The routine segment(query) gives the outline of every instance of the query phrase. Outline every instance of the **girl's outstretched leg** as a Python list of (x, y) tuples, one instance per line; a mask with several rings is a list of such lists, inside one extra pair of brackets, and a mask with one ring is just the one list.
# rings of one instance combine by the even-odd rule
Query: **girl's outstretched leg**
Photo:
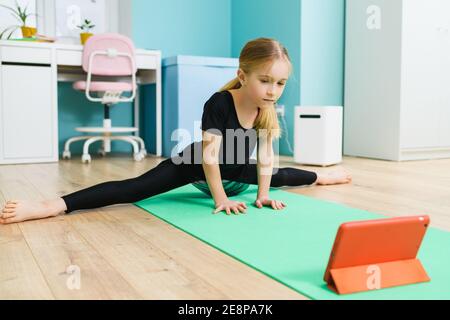
[(167, 159), (154, 168), (139, 177), (120, 181), (112, 181), (99, 184), (94, 186), (62, 197), (67, 206), (66, 214), (76, 210), (91, 209), (116, 204), (132, 203), (160, 194), (187, 184), (196, 180), (191, 175), (187, 166), (183, 164), (177, 165), (172, 162), (171, 159)]
[(279, 168), (276, 172), (272, 177), (271, 187), (292, 186), (315, 185), (326, 185), (345, 184), (351, 182), (352, 179), (350, 175), (343, 170), (331, 172), (327, 174), (318, 174), (314, 172), (307, 171), (295, 168)]
[[(286, 167), (288, 168), (274, 168), (271, 181), (271, 187), (294, 186), (300, 186), (317, 184), (318, 185), (345, 184), (352, 181), (352, 177), (344, 171), (337, 171), (326, 174), (320, 174), (310, 171)], [(257, 169), (256, 164), (247, 164), (243, 169), (241, 174), (236, 177), (233, 177), (232, 180), (250, 184), (258, 184)]]
[(5, 224), (14, 223), (28, 220), (45, 218), (58, 215), (64, 212), (68, 213), (76, 210), (96, 208), (115, 204), (132, 203), (182, 186), (196, 180), (191, 174), (193, 169), (187, 169), (186, 165), (176, 165), (172, 163), (171, 159), (167, 159), (154, 168), (142, 175), (138, 177), (121, 181), (112, 181), (99, 184), (53, 200), (37, 201), (8, 201), (0, 214), (0, 223)]

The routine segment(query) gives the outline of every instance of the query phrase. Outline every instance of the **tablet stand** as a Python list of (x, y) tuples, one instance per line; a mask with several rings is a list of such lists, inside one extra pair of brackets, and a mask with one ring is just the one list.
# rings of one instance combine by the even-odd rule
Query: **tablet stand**
[(368, 291), (423, 282), (431, 281), (421, 263), (417, 258), (410, 260), (406, 260), (350, 267), (335, 269), (330, 270), (331, 276), (328, 283), (328, 287), (339, 294), (347, 294)]

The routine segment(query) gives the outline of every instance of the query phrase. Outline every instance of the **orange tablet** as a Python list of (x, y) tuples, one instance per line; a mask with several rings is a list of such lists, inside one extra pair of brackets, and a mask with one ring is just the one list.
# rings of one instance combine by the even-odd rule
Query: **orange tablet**
[(339, 229), (330, 256), (324, 277), (330, 289), (342, 294), (372, 290), (426, 281), (430, 280), (420, 262), (416, 257), (430, 222), (429, 216), (418, 216), (343, 223)]

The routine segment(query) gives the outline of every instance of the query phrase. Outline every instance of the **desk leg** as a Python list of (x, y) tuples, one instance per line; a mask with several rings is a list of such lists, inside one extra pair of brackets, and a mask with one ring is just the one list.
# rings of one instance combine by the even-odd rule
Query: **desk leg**
[(162, 96), (161, 73), (161, 65), (159, 64), (157, 69), (156, 72), (156, 104), (156, 156), (161, 157), (162, 155)]
[(134, 127), (138, 129), (138, 130), (134, 135), (138, 137), (140, 136), (140, 125), (139, 127), (140, 121), (140, 113), (139, 115), (140, 107), (140, 93), (139, 84), (136, 89), (136, 96), (134, 100)]

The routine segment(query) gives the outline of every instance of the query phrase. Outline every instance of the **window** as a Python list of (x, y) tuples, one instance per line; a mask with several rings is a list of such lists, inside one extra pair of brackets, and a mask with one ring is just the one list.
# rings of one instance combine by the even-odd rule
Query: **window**
[(125, 14), (131, 13), (131, 1), (107, 0), (36, 0), (37, 10), (39, 15), (42, 19), (38, 18), (38, 29), (40, 33), (57, 38), (58, 42), (79, 43), (79, 36), (80, 30), (76, 27), (86, 19), (90, 20), (96, 26), (92, 31), (93, 33), (116, 32), (120, 32), (119, 27), (119, 11), (121, 18), (125, 20), (124, 28), (130, 19)]

